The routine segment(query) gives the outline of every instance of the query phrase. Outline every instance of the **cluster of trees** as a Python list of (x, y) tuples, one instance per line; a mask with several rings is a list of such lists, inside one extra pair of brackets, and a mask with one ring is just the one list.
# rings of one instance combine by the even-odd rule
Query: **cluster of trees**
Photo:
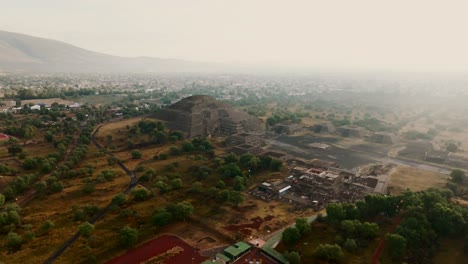
[(226, 187), (224, 183), (224, 181), (220, 180), (216, 186), (211, 188), (207, 197), (213, 198), (216, 201), (221, 204), (226, 203), (228, 203), (235, 207), (236, 207), (241, 203), (243, 202), (245, 198), (244, 197), (241, 191), (234, 190), (231, 188), (224, 188)]
[(392, 256), (400, 260), (406, 260), (412, 263), (427, 263), (436, 249), (438, 237), (458, 237), (468, 242), (467, 229), (468, 231), (468, 210), (450, 202), (453, 193), (449, 190), (440, 190), (430, 189), (422, 192), (415, 192), (407, 191), (397, 196), (367, 195), (364, 200), (355, 204), (341, 203), (335, 203), (327, 206), (327, 218), (330, 224), (339, 225), (339, 229), (344, 238), (344, 246), (351, 249), (355, 246), (347, 239), (354, 239), (358, 247), (362, 242), (374, 238), (378, 229), (376, 225), (371, 223), (361, 223), (360, 221), (371, 219), (377, 215), (390, 217), (400, 214), (402, 219), (394, 234), (387, 234), (386, 238), (389, 242), (389, 249)]
[(272, 116), (268, 117), (266, 121), (269, 126), (273, 126), (278, 123), (286, 121), (290, 121), (294, 123), (299, 123), (303, 120), (300, 118), (306, 117), (310, 114), (306, 113), (298, 112), (293, 113), (289, 111), (285, 110), (280, 110), (282, 111), (276, 111)]
[[(34, 238), (34, 233), (31, 231), (26, 232), (25, 238), (17, 233), (16, 234), (17, 230), (21, 227), (22, 223), (20, 214), (21, 208), (16, 204), (8, 204), (0, 214), (0, 233), (7, 234), (5, 245), (10, 251), (14, 251), (20, 249), (24, 242), (33, 238)], [(4, 201), (4, 197), (0, 193), (0, 202), (3, 206)]]
[(75, 222), (76, 221), (84, 221), (90, 218), (96, 214), (99, 210), (99, 208), (97, 205), (91, 204), (87, 204), (81, 207), (73, 206), (72, 209)]
[(35, 183), (38, 178), (37, 174), (25, 174), (21, 176), (16, 176), (3, 191), (3, 194), (6, 200), (11, 200), (16, 196), (22, 194), (31, 186)]
[(305, 235), (311, 232), (311, 228), (310, 224), (306, 218), (298, 218), (297, 217), (295, 226), (286, 228), (283, 232), (282, 235), (282, 240), (287, 246), (291, 246), (297, 243), (299, 239), (300, 239)]
[(402, 135), (408, 139), (414, 140), (419, 139), (432, 140), (434, 136), (429, 133), (425, 133), (418, 131), (414, 130), (410, 130), (405, 132)]
[(21, 88), (16, 91), (16, 97), (22, 100), (26, 100), (42, 98), (53, 98), (60, 97), (58, 98), (74, 97), (90, 95), (94, 95), (96, 92), (96, 90), (88, 88), (74, 89), (75, 88), (60, 89), (53, 87), (45, 87), (40, 90), (32, 89)]
[(253, 116), (259, 117), (264, 116), (267, 114), (267, 107), (264, 105), (252, 105), (254, 106), (250, 106), (247, 110), (247, 113)]
[[(20, 215), (21, 209), (18, 205), (13, 203), (14, 204), (8, 204), (0, 214), (0, 232), (4, 234), (14, 231), (15, 229), (21, 225), (21, 217)], [(5, 201), (4, 200), (3, 195), (0, 199), (1, 200)]]
[(198, 138), (194, 138), (190, 141), (187, 141), (183, 142), (182, 147), (182, 151), (187, 153), (194, 152), (209, 152), (213, 150), (214, 148), (213, 144), (209, 141), (205, 139), (200, 138), (196, 137)]
[[(468, 209), (449, 202), (453, 194), (450, 190), (440, 190), (430, 189), (422, 192), (415, 192), (407, 191), (397, 196), (367, 195), (363, 201), (359, 201), (354, 204), (346, 203), (332, 203), (327, 206), (327, 221), (337, 233), (332, 244), (320, 244), (314, 251), (315, 258), (332, 263), (339, 262), (344, 256), (343, 248), (348, 252), (355, 252), (368, 246), (370, 242), (378, 236), (379, 226), (371, 220), (389, 217), (399, 217), (401, 220), (394, 233), (389, 233), (384, 236), (387, 241), (387, 248), (391, 257), (397, 261), (411, 263), (428, 263), (435, 252), (440, 238), (447, 237), (468, 243)], [(306, 221), (298, 219), (295, 227), (289, 227), (283, 233), (283, 242), (289, 247), (296, 245), (305, 232), (310, 232), (310, 226), (306, 225)], [(284, 256), (292, 259), (291, 263), (295, 263), (296, 255), (289, 251)]]
[(142, 120), (134, 126), (128, 127), (129, 131), (129, 136), (132, 137), (138, 135), (139, 133), (143, 134), (148, 135), (149, 139), (149, 143), (163, 144), (168, 141), (174, 142), (180, 140), (184, 139), (184, 134), (179, 131), (172, 131), (166, 132), (164, 126), (161, 122), (157, 122), (150, 120)]
[(27, 140), (31, 139), (35, 136), (36, 128), (36, 127), (30, 124), (24, 124), (18, 127), (16, 126), (9, 126), (3, 131), (7, 134), (22, 138), (25, 140)]
[(14, 168), (10, 168), (7, 164), (3, 163), (0, 163), (0, 174), (4, 175), (8, 175), (13, 176), (17, 174), (18, 172), (18, 170)]
[(391, 132), (395, 132), (399, 128), (397, 126), (387, 123), (375, 118), (363, 118), (365, 119), (355, 120), (352, 122), (353, 124), (367, 129), (370, 131), (376, 132), (381, 131)]
[(176, 173), (172, 173), (174, 174), (169, 174), (165, 176), (159, 176), (154, 184), (154, 187), (158, 188), (161, 194), (164, 194), (169, 192), (170, 191), (179, 189), (183, 187), (183, 182), (180, 175)]
[(116, 172), (113, 170), (111, 170), (105, 169), (98, 174), (96, 178), (96, 181), (100, 183), (106, 182), (110, 182), (114, 180), (117, 176)]
[[(181, 147), (173, 146), (171, 146), (169, 150), (169, 154), (173, 156), (178, 156), (184, 154), (182, 153), (204, 152), (210, 154), (212, 157), (214, 154), (214, 148), (213, 144), (209, 141), (205, 139), (199, 138), (195, 138), (190, 141), (185, 141), (183, 142)], [(163, 159), (167, 158), (167, 153), (162, 153), (158, 158), (162, 160)], [(170, 132), (173, 133), (175, 132)]]
[(57, 162), (56, 158), (50, 157), (29, 157), (24, 160), (22, 165), (23, 169), (28, 170), (38, 170), (42, 173), (47, 173), (51, 172), (52, 168), (55, 167), (55, 166)]
[[(237, 176), (242, 176), (247, 178), (254, 174), (263, 170), (279, 171), (283, 165), (281, 160), (275, 159), (269, 156), (260, 156), (260, 157), (247, 153), (242, 154), (238, 160), (237, 155), (230, 153), (224, 157), (224, 164), (219, 166), (217, 170), (224, 178), (233, 178)], [(241, 168), (247, 169), (247, 173), (243, 172)]]
[(378, 225), (375, 223), (366, 222), (362, 222), (358, 220), (343, 220), (340, 224), (339, 228), (341, 235), (337, 237), (336, 242), (340, 245), (344, 247), (347, 251), (352, 252), (356, 251), (359, 248), (366, 248), (369, 242), (377, 237), (379, 229)]
[(336, 244), (319, 244), (315, 250), (314, 249), (313, 255), (317, 258), (328, 262), (329, 263), (337, 263), (343, 258), (344, 254), (340, 246)]
[(464, 183), (467, 181), (466, 176), (464, 171), (458, 169), (454, 169), (450, 174), (451, 180), (450, 182), (447, 182), (447, 188), (451, 190), (454, 194), (456, 196), (463, 196), (468, 195), (468, 188), (466, 188)]
[(175, 204), (170, 204), (164, 207), (158, 209), (153, 213), (152, 218), (152, 223), (157, 226), (163, 226), (168, 224), (172, 222), (173, 220), (178, 221), (184, 221), (190, 217), (193, 213), (194, 209), (191, 203), (186, 201)]

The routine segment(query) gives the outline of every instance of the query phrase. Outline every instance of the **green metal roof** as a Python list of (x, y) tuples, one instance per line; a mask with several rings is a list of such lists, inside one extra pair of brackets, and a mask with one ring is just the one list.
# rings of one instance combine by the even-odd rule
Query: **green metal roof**
[(239, 242), (235, 244), (235, 248), (236, 246), (241, 252), (245, 252), (245, 251), (250, 249), (251, 247), (250, 245), (244, 242)]
[(280, 253), (274, 249), (272, 248), (262, 248), (263, 251), (268, 255), (269, 255), (278, 261), (283, 264), (289, 264), (289, 261)]
[(231, 259), (231, 258), (223, 254), (219, 253), (215, 255), (217, 256), (215, 257), (222, 259), (227, 262), (232, 260)]
[(243, 252), (237, 248), (233, 246), (229, 246), (228, 248), (224, 249), (224, 253), (227, 253), (224, 255), (227, 255), (233, 258), (235, 258), (241, 254)]

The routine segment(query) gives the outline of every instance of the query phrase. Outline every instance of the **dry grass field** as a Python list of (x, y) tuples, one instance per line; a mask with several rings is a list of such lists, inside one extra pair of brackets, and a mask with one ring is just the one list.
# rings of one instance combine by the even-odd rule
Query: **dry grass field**
[(418, 191), (425, 190), (429, 188), (444, 188), (448, 180), (449, 176), (440, 173), (432, 172), (415, 168), (404, 166), (399, 166), (390, 176), (390, 181), (388, 187), (389, 191), (393, 194), (398, 194), (407, 189), (414, 191)]
[[(139, 229), (141, 243), (165, 232), (171, 232), (188, 241), (193, 245), (204, 249), (231, 243), (227, 237), (235, 235), (233, 231), (225, 230), (227, 221), (235, 225), (251, 224), (253, 218), (269, 219), (252, 231), (254, 235), (267, 236), (270, 230), (275, 230), (293, 222), (297, 216), (313, 213), (307, 211), (291, 213), (287, 205), (276, 202), (258, 201), (244, 193), (245, 201), (236, 208), (226, 204), (222, 205), (204, 194), (197, 194), (190, 191), (192, 185), (197, 179), (186, 171), (193, 165), (204, 165), (212, 168), (212, 173), (204, 180), (202, 189), (207, 192), (220, 178), (212, 159), (202, 153), (193, 153), (176, 156), (171, 155), (165, 160), (154, 160), (153, 156), (168, 152), (169, 148), (174, 145), (180, 146), (183, 142), (177, 142), (139, 148), (143, 156), (139, 159), (132, 159), (130, 150), (124, 145), (110, 150), (132, 171), (142, 166), (143, 171), (137, 172), (137, 177), (141, 176), (146, 169), (152, 168), (157, 172), (156, 176), (164, 176), (170, 179), (178, 175), (184, 183), (181, 189), (162, 194), (153, 185), (155, 180), (143, 183), (144, 188), (148, 189), (151, 194), (149, 200), (138, 202), (132, 201), (132, 195), (127, 196), (129, 203), (122, 208), (108, 212), (105, 217), (96, 223), (93, 235), (89, 238), (80, 237), (56, 262), (61, 263), (88, 263), (94, 258), (101, 262), (124, 253), (125, 249), (118, 246), (118, 232), (125, 224)], [(72, 179), (63, 179), (65, 187), (62, 192), (36, 198), (23, 208), (23, 223), (31, 226), (36, 233), (42, 223), (47, 220), (52, 220), (56, 226), (46, 235), (41, 236), (23, 245), (23, 249), (12, 254), (0, 256), (0, 260), (9, 263), (40, 263), (77, 231), (82, 221), (75, 221), (73, 208), (89, 205), (95, 205), (101, 208), (107, 205), (113, 197), (128, 186), (129, 179), (117, 165), (109, 166), (107, 157), (91, 144), (86, 158), (79, 167), (90, 165), (95, 169), (91, 179), (95, 180), (98, 174), (105, 169), (115, 170), (119, 176), (110, 182), (96, 183), (94, 193), (84, 194), (85, 176)], [(182, 222), (163, 227), (155, 227), (151, 222), (151, 216), (155, 210), (171, 202), (176, 203), (185, 200), (191, 202), (194, 207), (194, 216), (199, 222)], [(110, 145), (107, 135), (112, 135), (111, 143), (126, 144), (128, 137), (127, 126), (134, 126), (142, 118), (134, 118), (104, 125), (96, 136), (104, 146)], [(285, 170), (273, 173), (266, 171), (255, 176), (250, 183), (252, 188), (257, 182), (284, 177)], [(217, 138), (214, 142), (216, 155), (226, 153)], [(121, 211), (132, 212), (129, 216), (123, 216)], [(35, 152), (34, 145), (30, 144), (30, 151)], [(38, 143), (37, 149), (42, 146)]]
[(21, 105), (30, 104), (37, 104), (42, 103), (49, 106), (55, 102), (59, 104), (70, 105), (68, 104), (73, 104), (74, 102), (69, 100), (65, 100), (60, 98), (50, 98), (46, 99), (39, 99), (23, 100), (21, 101)]

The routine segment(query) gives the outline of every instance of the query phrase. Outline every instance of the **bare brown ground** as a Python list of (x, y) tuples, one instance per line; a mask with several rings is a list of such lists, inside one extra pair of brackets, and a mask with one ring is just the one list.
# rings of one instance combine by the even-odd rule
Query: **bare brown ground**
[(432, 172), (411, 167), (403, 166), (399, 166), (390, 176), (390, 180), (388, 188), (392, 194), (398, 194), (407, 189), (418, 191), (425, 190), (432, 187), (435, 188), (441, 188), (445, 186), (448, 180), (448, 176), (440, 173)]

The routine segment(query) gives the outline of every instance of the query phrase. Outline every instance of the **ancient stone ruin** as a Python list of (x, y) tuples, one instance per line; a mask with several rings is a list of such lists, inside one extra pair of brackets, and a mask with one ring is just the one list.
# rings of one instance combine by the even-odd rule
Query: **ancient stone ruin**
[(237, 110), (227, 103), (219, 101), (212, 97), (204, 95), (195, 95), (183, 99), (158, 113), (157, 117), (167, 122), (167, 127), (174, 130), (178, 130), (186, 133), (188, 137), (215, 135), (229, 135), (264, 130), (264, 125), (261, 120), (242, 111)]

